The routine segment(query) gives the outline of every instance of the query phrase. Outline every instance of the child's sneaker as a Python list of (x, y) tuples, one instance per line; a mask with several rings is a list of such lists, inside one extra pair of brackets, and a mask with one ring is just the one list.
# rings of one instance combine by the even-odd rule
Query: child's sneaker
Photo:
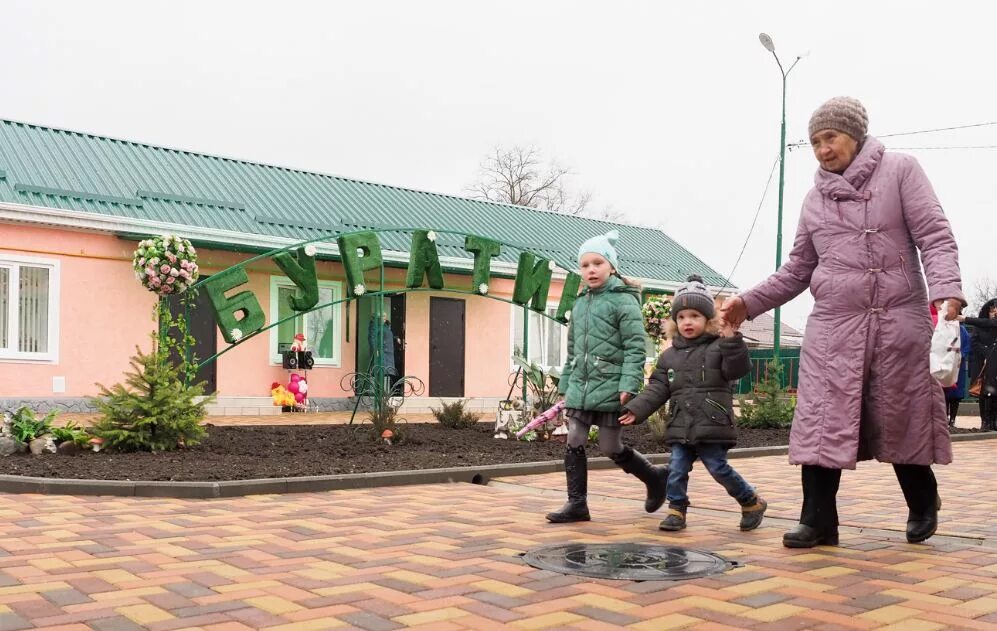
[(669, 507), (667, 511), (667, 516), (659, 525), (659, 529), (665, 531), (678, 531), (684, 529), (686, 526), (686, 515), (685, 510), (673, 507)]
[(742, 515), (740, 523), (740, 531), (750, 531), (755, 529), (761, 524), (764, 513), (767, 507), (767, 502), (755, 494), (747, 503), (742, 504)]

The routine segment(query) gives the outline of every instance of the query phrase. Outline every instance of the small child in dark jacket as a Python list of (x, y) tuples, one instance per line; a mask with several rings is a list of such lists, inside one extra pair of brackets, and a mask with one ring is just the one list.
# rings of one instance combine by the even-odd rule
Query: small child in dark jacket
[[(717, 325), (711, 323), (715, 316), (714, 300), (700, 277), (694, 275), (676, 292), (672, 305), (672, 316), (679, 330), (671, 346), (662, 353), (644, 391), (625, 405), (620, 421), (624, 425), (642, 421), (671, 400), (673, 413), (666, 430), (666, 438), (671, 450), (670, 469), (667, 486), (668, 515), (659, 525), (661, 530), (674, 531), (685, 529), (689, 499), (687, 494), (689, 473), (696, 458), (700, 459), (709, 472), (742, 507), (740, 530), (747, 531), (758, 528), (768, 505), (727, 461), (727, 451), (736, 444), (731, 383), (750, 372), (750, 360), (748, 350), (742, 336), (727, 324)], [(717, 328), (720, 335), (708, 331)]]

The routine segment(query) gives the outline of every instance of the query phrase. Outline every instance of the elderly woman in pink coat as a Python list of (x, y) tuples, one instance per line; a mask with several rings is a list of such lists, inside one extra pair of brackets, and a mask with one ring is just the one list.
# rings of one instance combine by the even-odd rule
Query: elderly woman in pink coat
[(955, 319), (958, 305), (963, 304), (957, 246), (949, 224), (924, 172), (912, 156), (886, 151), (880, 141), (867, 134), (868, 117), (864, 108), (855, 98), (836, 97), (815, 110), (808, 127), (811, 143), (820, 167), (815, 174), (815, 185), (805, 197), (794, 244), (787, 263), (756, 287), (725, 302), (720, 313), (734, 326), (788, 302), (809, 287), (816, 303), (807, 324), (802, 348), (797, 406), (790, 437), (789, 462), (802, 465), (803, 503), (799, 525), (783, 535), (784, 546), (796, 548), (838, 544), (837, 493), (842, 469), (855, 469), (857, 461), (873, 459), (892, 464), (909, 508), (906, 540), (920, 543), (934, 534), (941, 502), (931, 465), (951, 463), (952, 457), (943, 391), (928, 371), (932, 329), (929, 300), (938, 306), (949, 299), (946, 319)]

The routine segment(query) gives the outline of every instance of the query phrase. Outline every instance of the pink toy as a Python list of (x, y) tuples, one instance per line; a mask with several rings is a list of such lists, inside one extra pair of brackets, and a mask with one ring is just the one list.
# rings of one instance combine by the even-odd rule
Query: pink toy
[(292, 379), (287, 388), (291, 392), (295, 394), (299, 394), (299, 386), (300, 382)]
[(536, 417), (516, 433), (516, 437), (520, 438), (528, 432), (538, 426), (556, 419), (560, 413), (565, 407), (565, 401), (561, 400), (553, 406)]
[(305, 380), (301, 380), (297, 383), (298, 387), (298, 391), (304, 394), (307, 394), (308, 390), (308, 385), (306, 381)]
[(305, 398), (305, 394), (300, 392), (299, 392), (295, 394), (295, 401), (300, 404), (304, 402)]

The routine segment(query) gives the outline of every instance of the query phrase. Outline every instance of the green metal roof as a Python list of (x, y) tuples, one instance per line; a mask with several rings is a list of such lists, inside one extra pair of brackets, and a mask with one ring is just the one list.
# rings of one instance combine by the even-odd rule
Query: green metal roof
[[(659, 230), (397, 187), (149, 145), (0, 119), (0, 201), (224, 230), (302, 240), (365, 227), (411, 226), (473, 233), (521, 246), (571, 266), (582, 241), (615, 227), (620, 233), (621, 272), (629, 276), (667, 282), (682, 282), (691, 273), (699, 273), (710, 285), (724, 286), (725, 278)], [(470, 258), (459, 237), (441, 234), (438, 243), (441, 255)], [(382, 248), (407, 252), (411, 235), (398, 232), (382, 234)], [(505, 251), (499, 258), (513, 263), (518, 253)]]

